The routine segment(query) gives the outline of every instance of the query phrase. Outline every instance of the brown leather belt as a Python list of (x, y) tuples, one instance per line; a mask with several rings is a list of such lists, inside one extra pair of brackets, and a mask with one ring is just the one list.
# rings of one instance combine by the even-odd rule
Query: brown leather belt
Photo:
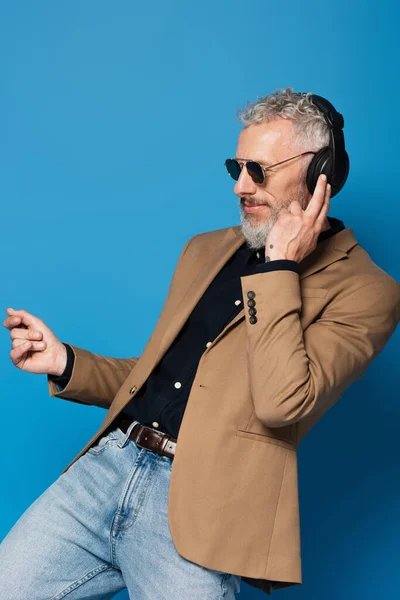
[[(164, 455), (170, 458), (174, 458), (177, 440), (168, 434), (146, 426), (137, 423), (132, 429), (129, 435), (129, 439), (133, 440), (138, 447), (147, 449), (161, 455)], [(125, 434), (134, 419), (124, 418), (120, 420), (118, 418), (113, 424), (113, 426), (118, 426)]]

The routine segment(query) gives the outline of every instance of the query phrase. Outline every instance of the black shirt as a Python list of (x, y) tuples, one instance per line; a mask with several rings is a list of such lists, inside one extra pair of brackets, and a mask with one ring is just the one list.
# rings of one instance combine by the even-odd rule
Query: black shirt
[[(129, 416), (143, 424), (169, 434), (173, 437), (177, 437), (191, 388), (201, 356), (207, 347), (207, 343), (213, 341), (222, 330), (236, 315), (243, 308), (243, 301), (240, 277), (278, 269), (288, 269), (299, 273), (299, 263), (291, 260), (276, 260), (265, 263), (265, 249), (256, 250), (250, 249), (245, 240), (212, 281), (186, 321), (178, 335), (139, 391), (126, 406), (121, 414)], [(64, 373), (59, 377), (49, 375), (50, 379), (60, 386), (66, 386), (71, 375), (74, 359), (73, 351), (69, 345), (65, 344), (67, 351), (67, 363)], [(318, 243), (344, 229), (344, 222), (329, 216), (330, 229), (320, 233)]]

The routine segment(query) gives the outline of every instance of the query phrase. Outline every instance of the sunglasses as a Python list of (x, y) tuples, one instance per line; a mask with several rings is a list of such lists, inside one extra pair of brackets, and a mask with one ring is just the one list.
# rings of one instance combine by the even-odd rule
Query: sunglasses
[(256, 184), (262, 184), (265, 178), (264, 173), (272, 168), (289, 161), (300, 156), (312, 153), (313, 154), (317, 153), (312, 151), (308, 151), (292, 157), (269, 166), (265, 167), (255, 161), (237, 158), (233, 158), (227, 159), (224, 163), (229, 174), (236, 182), (238, 180), (243, 167), (245, 165), (249, 175)]

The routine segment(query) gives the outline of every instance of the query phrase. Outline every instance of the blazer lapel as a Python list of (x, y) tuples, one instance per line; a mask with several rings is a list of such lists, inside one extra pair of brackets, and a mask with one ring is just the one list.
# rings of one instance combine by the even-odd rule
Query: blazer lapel
[(229, 259), (244, 241), (244, 235), (237, 235), (234, 227), (222, 230), (222, 236), (220, 241), (202, 250), (201, 259), (203, 262), (197, 275), (190, 281), (189, 285), (185, 291), (181, 291), (181, 298), (176, 306), (160, 343), (156, 361), (165, 353), (185, 323), (189, 316), (211, 282)]
[[(165, 331), (159, 346), (156, 361), (166, 352), (178, 334), (201, 297), (214, 278), (236, 251), (245, 241), (240, 225), (227, 228), (221, 231), (222, 236), (220, 242), (210, 246), (206, 251), (202, 250), (201, 258), (204, 261), (197, 275), (193, 278), (185, 292), (183, 292)], [(335, 261), (346, 258), (348, 250), (358, 243), (354, 236), (352, 228), (346, 228), (333, 236), (319, 243), (313, 252), (304, 258), (300, 263), (300, 280), (324, 268)], [(214, 341), (218, 340), (245, 315), (244, 306), (233, 319), (227, 324)], [(204, 353), (209, 352), (208, 347)]]
[(353, 228), (345, 228), (331, 237), (319, 243), (312, 253), (307, 256), (299, 263), (300, 267), (300, 280), (308, 276), (317, 272), (332, 263), (347, 257), (347, 252), (358, 243), (354, 236)]

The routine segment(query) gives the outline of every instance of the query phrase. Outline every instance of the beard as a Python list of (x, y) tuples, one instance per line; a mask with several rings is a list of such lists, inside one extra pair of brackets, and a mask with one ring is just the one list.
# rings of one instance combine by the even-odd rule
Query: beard
[(246, 213), (240, 199), (239, 200), (241, 230), (245, 238), (249, 248), (256, 250), (265, 248), (267, 238), (279, 215), (281, 208), (288, 208), (293, 200), (298, 200), (303, 210), (306, 209), (308, 193), (305, 191), (298, 193), (296, 198), (292, 197), (286, 201), (272, 206), (268, 203), (269, 213), (268, 218), (260, 219), (256, 214)]

